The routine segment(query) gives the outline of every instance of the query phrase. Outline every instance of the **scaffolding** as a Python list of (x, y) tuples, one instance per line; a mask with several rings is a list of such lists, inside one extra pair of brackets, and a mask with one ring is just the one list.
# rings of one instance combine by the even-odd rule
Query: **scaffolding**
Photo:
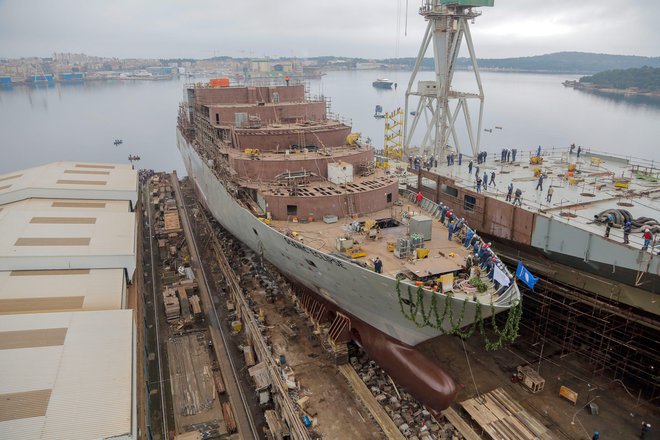
[(398, 108), (392, 112), (385, 113), (385, 124), (384, 147), (384, 156), (393, 159), (402, 160), (403, 154), (403, 146), (402, 142), (403, 136), (402, 130), (403, 124), (403, 112), (401, 108)]
[(558, 357), (562, 359), (569, 355), (576, 356), (587, 369), (591, 380), (599, 378), (608, 382), (621, 381), (631, 393), (634, 389), (635, 397), (651, 401), (660, 397), (658, 367), (660, 363), (660, 324), (655, 317), (621, 303), (607, 300), (596, 294), (541, 277), (533, 292), (520, 284), (524, 305), (519, 342), (529, 347), (530, 351), (540, 358)]

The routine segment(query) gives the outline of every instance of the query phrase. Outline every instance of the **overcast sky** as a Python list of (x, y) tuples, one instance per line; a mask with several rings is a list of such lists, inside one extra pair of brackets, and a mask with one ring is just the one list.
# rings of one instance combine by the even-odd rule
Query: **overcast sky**
[[(126, 58), (131, 57), (160, 58), (180, 57), (207, 58), (214, 55), (245, 56), (298, 57), (328, 55), (374, 58), (416, 56), (426, 24), (418, 14), (420, 0), (408, 0), (408, 35), (404, 36), (406, 0), (377, 1), (373, 0), (177, 0), (0, 0), (0, 57), (49, 56), (54, 52), (81, 52), (91, 55)], [(483, 14), (471, 27), (478, 57), (483, 58), (526, 56), (567, 50), (631, 55), (660, 56), (660, 0), (495, 0), (495, 8), (482, 8)]]

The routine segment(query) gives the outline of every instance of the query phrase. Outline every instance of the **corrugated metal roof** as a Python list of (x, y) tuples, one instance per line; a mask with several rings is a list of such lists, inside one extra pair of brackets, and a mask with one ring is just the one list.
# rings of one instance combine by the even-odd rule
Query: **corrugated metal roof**
[(84, 269), (82, 270), (20, 271), (6, 271), (0, 272), (0, 315), (8, 314), (51, 312), (85, 310), (103, 310), (122, 309), (125, 303), (126, 289), (124, 279), (124, 273), (122, 269)]
[[(0, 399), (13, 398), (16, 403), (24, 403), (13, 408), (0, 424), (0, 438), (23, 439), (92, 439), (132, 435), (134, 407), (133, 392), (133, 319), (131, 310), (114, 310), (77, 313), (57, 313), (2, 316), (0, 320), (0, 339), (4, 332), (24, 332), (30, 330), (67, 328), (63, 345), (19, 348), (0, 350)], [(45, 415), (39, 415), (39, 402), (48, 399)], [(49, 339), (51, 344), (61, 343), (56, 339)]]
[(95, 268), (126, 268), (131, 277), (135, 268), (136, 230), (136, 213), (101, 209), (80, 213), (81, 209), (54, 207), (43, 209), (30, 209), (31, 204), (27, 203), (21, 206), (0, 211), (0, 256), (0, 270)]
[(32, 198), (94, 199), (119, 200), (130, 200), (135, 207), (137, 199), (137, 190), (138, 186), (137, 173), (129, 164), (96, 164), (76, 162), (56, 162), (42, 166), (0, 175), (0, 205)]

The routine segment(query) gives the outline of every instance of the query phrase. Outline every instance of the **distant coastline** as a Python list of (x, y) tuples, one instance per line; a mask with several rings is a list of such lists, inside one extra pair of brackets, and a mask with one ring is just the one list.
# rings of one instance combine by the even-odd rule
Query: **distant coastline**
[(623, 89), (605, 86), (589, 83), (581, 83), (578, 81), (568, 80), (561, 83), (566, 87), (572, 88), (589, 92), (612, 94), (623, 96), (640, 96), (649, 97), (657, 99), (660, 99), (660, 90), (650, 90), (640, 89), (636, 87), (631, 87)]

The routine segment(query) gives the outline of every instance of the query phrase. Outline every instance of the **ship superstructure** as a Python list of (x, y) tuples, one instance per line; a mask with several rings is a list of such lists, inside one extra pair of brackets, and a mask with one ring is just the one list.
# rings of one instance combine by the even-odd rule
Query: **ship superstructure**
[[(177, 142), (190, 178), (203, 203), (224, 228), (283, 272), (313, 305), (314, 313), (327, 318), (337, 330), (334, 339), (345, 342), (352, 338), (416, 397), (436, 410), (448, 406), (455, 393), (454, 383), (444, 372), (412, 348), (417, 344), (441, 334), (459, 334), (467, 326), (499, 312), (519, 307), (519, 291), (512, 276), (485, 243), (442, 207), (416, 194), (399, 193), (399, 175), (392, 170), (376, 167), (373, 148), (352, 131), (348, 122), (329, 116), (324, 98), (309, 99), (302, 84), (229, 87), (199, 84), (186, 87), (186, 100), (180, 108)], [(451, 217), (453, 234), (448, 233)], [(478, 257), (469, 253), (480, 250)]]

